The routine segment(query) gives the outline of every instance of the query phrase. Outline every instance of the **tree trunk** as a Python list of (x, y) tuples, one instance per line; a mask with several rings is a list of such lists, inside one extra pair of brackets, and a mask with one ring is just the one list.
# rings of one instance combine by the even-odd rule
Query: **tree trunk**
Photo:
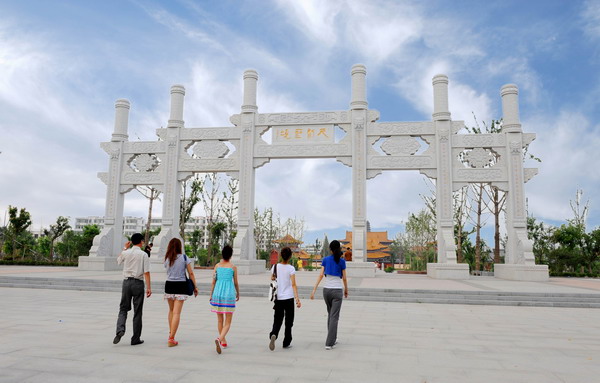
[(462, 221), (461, 223), (459, 219), (457, 225), (458, 234), (457, 239), (457, 262), (459, 263), (463, 263), (464, 259), (463, 260), (462, 245), (462, 234), (463, 228)]
[(483, 196), (483, 184), (481, 184), (479, 188), (477, 204), (477, 213), (476, 236), (475, 260), (475, 270), (480, 272), (481, 266), (481, 237), (480, 233), (481, 229), (482, 200)]
[(500, 261), (500, 214), (501, 210), (500, 207), (499, 192), (498, 188), (493, 188), (493, 197), (494, 209), (495, 223), (494, 246), (494, 263), (499, 265)]
[(147, 220), (145, 238), (144, 240), (146, 245), (150, 244), (149, 243), (150, 232), (152, 213), (152, 209), (154, 197), (154, 190), (152, 187), (150, 190), (149, 206), (148, 211), (148, 216)]

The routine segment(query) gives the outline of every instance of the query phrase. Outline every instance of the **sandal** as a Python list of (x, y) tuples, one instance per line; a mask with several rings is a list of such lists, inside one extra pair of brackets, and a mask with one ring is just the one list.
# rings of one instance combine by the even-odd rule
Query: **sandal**
[(215, 339), (216, 351), (219, 354), (221, 354), (222, 350), (221, 351), (220, 340), (221, 339), (217, 338)]
[(228, 347), (227, 343), (221, 343), (223, 342), (220, 343), (221, 347), (226, 348)]
[(178, 345), (178, 343), (179, 342), (175, 341), (174, 337), (170, 337), (168, 340), (168, 347), (173, 347)]

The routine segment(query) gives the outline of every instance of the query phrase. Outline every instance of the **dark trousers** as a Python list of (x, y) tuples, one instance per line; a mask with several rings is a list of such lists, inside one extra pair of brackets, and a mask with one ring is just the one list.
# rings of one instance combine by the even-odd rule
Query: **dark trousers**
[(285, 316), (285, 333), (283, 343), (283, 347), (286, 347), (290, 345), (292, 340), (292, 328), (294, 320), (294, 297), (289, 299), (281, 300), (275, 300), (274, 311), (274, 318), (272, 330), (268, 337), (274, 334), (277, 338), (283, 322)]
[(333, 346), (337, 339), (337, 331), (340, 311), (343, 299), (343, 289), (337, 289), (323, 288), (323, 296), (327, 307), (328, 317), (327, 324), (328, 332), (325, 345), (328, 346)]
[(126, 327), (126, 322), (128, 313), (131, 309), (133, 300), (134, 317), (133, 318), (133, 335), (131, 339), (134, 343), (140, 340), (142, 329), (142, 314), (144, 299), (145, 287), (143, 281), (135, 278), (128, 278), (123, 281), (122, 290), (122, 295), (120, 303), (120, 308), (116, 328), (116, 333), (125, 333)]

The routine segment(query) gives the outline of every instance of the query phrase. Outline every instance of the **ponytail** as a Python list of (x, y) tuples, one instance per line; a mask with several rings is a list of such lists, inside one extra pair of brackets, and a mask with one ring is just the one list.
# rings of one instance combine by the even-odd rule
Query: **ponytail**
[(332, 253), (334, 257), (334, 261), (338, 264), (339, 264), (342, 254), (340, 242), (336, 240), (333, 240), (330, 244), (329, 246)]

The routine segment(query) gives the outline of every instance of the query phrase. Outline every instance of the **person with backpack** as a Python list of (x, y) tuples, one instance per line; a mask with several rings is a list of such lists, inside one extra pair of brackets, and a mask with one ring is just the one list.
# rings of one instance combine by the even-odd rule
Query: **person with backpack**
[(270, 342), (268, 347), (272, 352), (275, 347), (275, 342), (278, 336), (285, 317), (285, 330), (283, 342), (282, 344), (283, 348), (291, 348), (292, 334), (292, 328), (294, 320), (294, 303), (298, 308), (302, 307), (299, 297), (295, 277), (296, 270), (289, 262), (293, 253), (289, 247), (284, 247), (281, 251), (282, 262), (274, 265), (271, 270), (271, 279), (277, 281), (277, 289), (276, 298), (274, 302), (274, 316), (272, 329), (269, 335)]
[(329, 245), (332, 255), (323, 258), (322, 263), (321, 271), (310, 297), (311, 301), (313, 299), (318, 286), (323, 278), (325, 278), (323, 290), (323, 296), (327, 309), (328, 314), (327, 325), (328, 330), (325, 345), (325, 350), (331, 350), (337, 343), (337, 333), (339, 317), (343, 298), (348, 298), (348, 288), (346, 276), (346, 262), (342, 257), (340, 241), (334, 240)]

